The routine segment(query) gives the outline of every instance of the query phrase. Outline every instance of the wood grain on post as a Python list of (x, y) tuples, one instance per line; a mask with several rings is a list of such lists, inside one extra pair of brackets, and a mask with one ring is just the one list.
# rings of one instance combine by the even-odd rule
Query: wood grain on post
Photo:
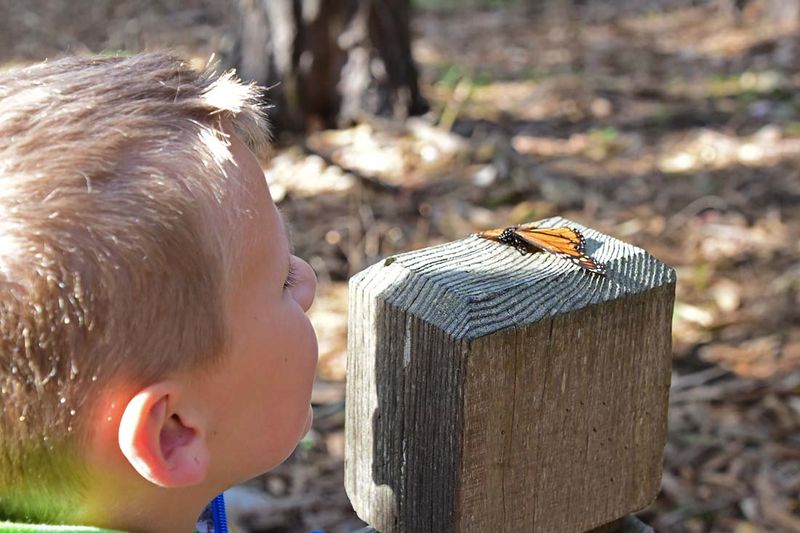
[(396, 256), (364, 270), (351, 280), (350, 291), (346, 425), (346, 489), (357, 515), (381, 532), (579, 532), (602, 526), (648, 505), (658, 494), (666, 430), (671, 361), (671, 321), (676, 273), (645, 251), (562, 218), (550, 218), (540, 224), (549, 227), (568, 225), (584, 232), (587, 252), (608, 266), (607, 277), (590, 273), (565, 260), (543, 253), (521, 255), (511, 247), (473, 237)]

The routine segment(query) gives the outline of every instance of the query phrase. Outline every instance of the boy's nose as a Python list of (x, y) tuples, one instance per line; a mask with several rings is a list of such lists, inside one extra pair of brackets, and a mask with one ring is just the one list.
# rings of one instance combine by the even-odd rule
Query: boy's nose
[(317, 277), (312, 267), (307, 262), (296, 256), (291, 259), (295, 262), (296, 274), (298, 280), (294, 287), (291, 288), (292, 294), (295, 299), (304, 311), (308, 311), (313, 303), (316, 291), (317, 283)]

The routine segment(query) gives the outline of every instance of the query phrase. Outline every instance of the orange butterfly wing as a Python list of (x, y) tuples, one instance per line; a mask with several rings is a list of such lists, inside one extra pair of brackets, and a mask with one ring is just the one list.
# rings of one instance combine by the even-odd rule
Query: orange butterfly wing
[(582, 234), (576, 230), (568, 227), (544, 228), (526, 228), (521, 226), (514, 229), (515, 233), (527, 241), (536, 242), (535, 246), (554, 253), (561, 251), (573, 250), (579, 252), (583, 252), (585, 248), (585, 240)]
[(473, 234), (482, 238), (495, 241), (500, 242), (499, 238), (506, 228), (493, 228), (495, 229), (486, 230)]
[(540, 228), (530, 224), (502, 228), (497, 228), (480, 232), (476, 235), (483, 238), (509, 244), (520, 250), (524, 247), (529, 252), (541, 250), (571, 261), (585, 269), (600, 274), (605, 274), (606, 270), (603, 264), (594, 260), (584, 252), (585, 246), (585, 239), (579, 231), (568, 227), (546, 228)]
[(551, 228), (537, 228), (525, 229), (520, 227), (515, 230), (515, 234), (528, 244), (547, 252), (569, 260), (587, 270), (600, 274), (606, 274), (605, 265), (596, 261), (585, 253), (585, 240), (582, 234), (576, 230), (567, 227)]

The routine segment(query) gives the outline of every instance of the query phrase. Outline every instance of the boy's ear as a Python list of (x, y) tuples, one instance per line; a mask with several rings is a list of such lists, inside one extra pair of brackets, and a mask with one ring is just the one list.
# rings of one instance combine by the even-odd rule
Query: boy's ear
[(198, 484), (205, 479), (209, 464), (209, 451), (207, 445), (203, 417), (188, 405), (183, 405), (178, 401), (180, 389), (176, 382), (162, 381), (139, 391), (127, 404), (120, 421), (118, 436), (119, 446), (123, 454), (138, 473), (150, 482), (163, 487), (180, 487)]

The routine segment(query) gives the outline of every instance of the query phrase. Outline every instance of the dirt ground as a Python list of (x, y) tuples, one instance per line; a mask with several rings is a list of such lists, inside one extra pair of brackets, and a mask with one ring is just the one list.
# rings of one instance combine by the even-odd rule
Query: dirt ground
[[(432, 112), (404, 123), (373, 120), (346, 130), (318, 132), (280, 147), (265, 168), (274, 195), (295, 226), (296, 249), (319, 273), (320, 293), (311, 315), (319, 333), (321, 355), (313, 429), (286, 465), (230, 493), (229, 502), (242, 530), (264, 533), (349, 532), (360, 526), (343, 491), (343, 389), (346, 337), (346, 280), (355, 272), (394, 253), (460, 238), (475, 230), (561, 215), (647, 249), (679, 272), (673, 327), (674, 371), (661, 495), (639, 516), (662, 532), (800, 532), (800, 127), (800, 38), (797, 15), (776, 17), (756, 0), (737, 10), (732, 2), (655, 2), (590, 2), (576, 10), (547, 9), (533, 20), (514, 9), (417, 11), (414, 50)], [(203, 64), (213, 52), (223, 57), (230, 53), (235, 22), (223, 2), (133, 0), (59, 3), (0, 1), (0, 65), (21, 64), (63, 54), (172, 47)]]

